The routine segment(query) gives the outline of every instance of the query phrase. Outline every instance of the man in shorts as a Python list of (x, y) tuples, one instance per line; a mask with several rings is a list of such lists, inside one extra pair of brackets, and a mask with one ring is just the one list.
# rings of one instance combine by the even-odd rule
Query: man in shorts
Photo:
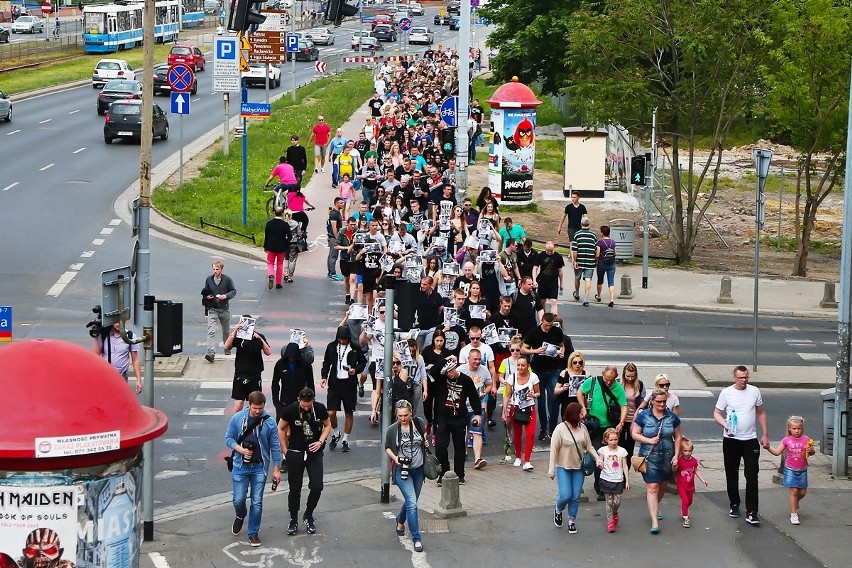
[(581, 229), (574, 234), (574, 238), (571, 243), (571, 250), (574, 272), (574, 290), (573, 295), (575, 300), (580, 300), (579, 288), (581, 280), (585, 280), (584, 291), (582, 300), (583, 306), (588, 307), (592, 286), (592, 279), (597, 263), (595, 256), (595, 250), (597, 242), (597, 237), (594, 232), (590, 230), (590, 221), (588, 217), (584, 217), (581, 223)]
[(307, 145), (314, 144), (314, 157), (315, 167), (314, 172), (317, 173), (324, 170), (327, 152), (330, 141), (331, 128), (325, 121), (324, 117), (321, 114), (317, 119), (317, 123), (313, 128)]
[[(556, 314), (558, 310), (557, 303), (559, 294), (564, 288), (564, 261), (561, 255), (555, 251), (555, 245), (553, 241), (548, 241), (545, 246), (545, 250), (537, 256), (535, 265), (533, 269), (533, 278), (536, 282), (538, 295), (542, 301), (547, 303), (550, 307), (550, 313)], [(594, 253), (591, 258), (594, 262)]]
[[(332, 451), (336, 449), (338, 443), (342, 444), (342, 452), (350, 452), (348, 437), (351, 433), (354, 420), (354, 413), (357, 401), (358, 375), (363, 372), (366, 366), (366, 360), (360, 345), (352, 345), (351, 338), (351, 332), (347, 326), (339, 326), (337, 330), (335, 340), (328, 344), (325, 353), (321, 373), (321, 387), (328, 389), (327, 404), (332, 431), (329, 447)], [(337, 414), (342, 409), (345, 415), (344, 431), (342, 437), (338, 425)]]
[(357, 275), (354, 250), (355, 246), (354, 237), (357, 226), (357, 219), (351, 216), (347, 221), (346, 227), (338, 233), (334, 243), (334, 247), (340, 254), (340, 269), (343, 279), (343, 284), (345, 296), (345, 301), (347, 305), (353, 303), (353, 297), (357, 289), (356, 279)]
[(238, 338), (237, 334), (249, 325), (245, 321), (253, 316), (244, 315), (225, 340), (224, 345), (226, 351), (236, 347), (236, 354), (234, 368), (234, 375), (231, 398), (235, 401), (234, 412), (238, 414), (243, 408), (244, 402), (253, 391), (262, 391), (261, 382), (261, 375), (264, 369), (263, 356), (270, 356), (272, 352), (268, 342), (263, 334), (259, 333), (253, 323), (251, 339)]

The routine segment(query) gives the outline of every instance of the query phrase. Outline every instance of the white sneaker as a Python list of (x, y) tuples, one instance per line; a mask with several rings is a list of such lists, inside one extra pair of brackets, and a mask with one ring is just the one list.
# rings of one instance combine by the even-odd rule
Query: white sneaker
[(324, 167), (323, 166), (320, 170), (323, 174), (325, 170), (324, 171)]
[(800, 525), (799, 517), (797, 513), (792, 513), (790, 516), (790, 520), (791, 524), (796, 525)]
[(516, 458), (514, 461), (513, 466), (516, 467), (520, 467), (522, 463), (520, 458)]
[(523, 466), (523, 470), (526, 471), (531, 471), (535, 468), (534, 467), (530, 462), (525, 462)]

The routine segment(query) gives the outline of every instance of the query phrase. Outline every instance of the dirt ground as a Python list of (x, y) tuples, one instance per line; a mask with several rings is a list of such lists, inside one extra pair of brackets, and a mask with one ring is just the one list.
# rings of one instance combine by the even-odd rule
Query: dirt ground
[[(723, 244), (707, 223), (703, 223), (693, 258), (693, 266), (705, 270), (750, 275), (754, 273), (754, 217), (755, 211), (754, 190), (746, 191), (742, 186), (721, 188), (707, 213), (708, 218), (727, 244)], [(515, 222), (520, 223), (531, 238), (544, 241), (554, 239), (567, 199), (560, 201), (544, 201), (536, 190), (536, 198), (540, 213), (510, 213), (510, 207), (500, 209), (503, 216), (510, 214)], [(835, 190), (820, 207), (814, 240), (839, 243), (841, 238), (843, 193)], [(615, 219), (630, 219), (637, 224), (637, 250), (641, 251), (642, 209), (627, 208), (622, 204), (605, 204), (599, 201), (586, 201), (593, 228)], [(721, 177), (753, 184), (754, 165), (751, 145), (724, 151)], [(764, 243), (760, 251), (760, 274), (787, 276), (792, 275), (795, 253), (779, 251)], [(837, 280), (839, 276), (840, 254), (825, 254), (810, 252), (808, 264), (808, 278)], [(782, 233), (784, 237), (794, 238), (795, 192), (794, 182), (788, 174), (782, 203)], [(761, 141), (758, 146), (773, 149), (773, 173), (783, 164), (786, 173), (795, 172), (792, 149)], [(767, 194), (766, 215), (767, 230), (761, 234), (774, 240), (777, 234), (778, 194)], [(535, 170), (535, 184), (536, 188), (555, 189), (563, 187), (563, 175)], [(673, 250), (664, 233), (660, 238), (652, 238), (649, 250), (652, 258), (674, 258)], [(469, 188), (480, 188), (487, 184), (487, 170), (481, 162), (469, 169)], [(564, 234), (557, 242), (565, 242)]]

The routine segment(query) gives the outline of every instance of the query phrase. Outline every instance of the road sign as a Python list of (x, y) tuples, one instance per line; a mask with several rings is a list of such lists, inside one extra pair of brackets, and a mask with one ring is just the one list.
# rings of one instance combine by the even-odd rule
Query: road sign
[(171, 114), (190, 115), (190, 98), (188, 94), (184, 93), (173, 92), (171, 95)]
[(446, 99), (442, 104), (440, 110), (440, 114), (443, 121), (450, 127), (457, 127), (458, 99), (457, 95)]
[(299, 48), (299, 36), (294, 34), (286, 34), (286, 52), (298, 52)]
[(407, 31), (411, 29), (412, 25), (412, 21), (409, 17), (404, 17), (399, 19), (398, 26), (402, 31)]
[(326, 73), (326, 63), (322, 61), (317, 61), (315, 64), (315, 69), (317, 73), (324, 74)]
[(241, 103), (240, 112), (242, 118), (262, 118), (269, 117), (271, 112), (271, 105), (267, 103)]
[(240, 77), (239, 60), (239, 38), (235, 37), (214, 37), (213, 64), (213, 75), (220, 77)]
[(213, 76), (213, 92), (240, 92), (240, 78), (236, 77), (219, 77)]
[(194, 73), (187, 65), (181, 64), (177, 64), (169, 67), (168, 80), (172, 92), (182, 93), (191, 91), (195, 80)]
[(46, 15), (52, 13), (53, 9), (52, 10), (52, 5), (50, 1), (45, 0), (41, 5), (41, 12)]
[(0, 306), (0, 342), (8, 342), (12, 341), (12, 306)]

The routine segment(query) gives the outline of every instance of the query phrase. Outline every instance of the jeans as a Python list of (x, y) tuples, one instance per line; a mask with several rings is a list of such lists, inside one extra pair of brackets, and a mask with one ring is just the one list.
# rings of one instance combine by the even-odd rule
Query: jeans
[(215, 337), (216, 333), (215, 328), (217, 324), (221, 327), (222, 339), (223, 343), (226, 340), (230, 332), (229, 328), (230, 324), (230, 312), (227, 310), (222, 310), (211, 308), (208, 311), (207, 334), (207, 353), (214, 353), (218, 342)]
[(731, 505), (740, 505), (739, 484), (739, 466), (742, 459), (746, 483), (745, 498), (746, 512), (753, 513), (758, 513), (758, 481), (760, 446), (757, 439), (745, 440), (739, 440), (727, 437), (723, 439), (723, 460), (726, 478), (728, 498)]
[(280, 285), (282, 281), (285, 256), (286, 256), (284, 252), (280, 252), (266, 251), (267, 259), (267, 272), (268, 276), (274, 276), (275, 283)]
[(327, 268), (328, 275), (336, 275), (336, 265), (340, 251), (339, 251), (334, 248), (335, 244), (335, 237), (327, 236), (328, 240)]
[(292, 519), (297, 519), (300, 506), (301, 492), (303, 484), (304, 472), (307, 471), (309, 492), (304, 515), (311, 518), (320, 498), (323, 487), (323, 452), (305, 452), (293, 450), (288, 450), (285, 456), (287, 466), (289, 491), (288, 500), (288, 508)]
[[(605, 429), (601, 428), (594, 432), (590, 432), (590, 436), (592, 447), (596, 448), (600, 448), (604, 445), (602, 439), (603, 433)], [(597, 466), (594, 470), (594, 489), (596, 494), (600, 495), (601, 493), (599, 485), (601, 470)]]
[(362, 186), (362, 194), (363, 200), (367, 202), (368, 209), (372, 207), (375, 203), (376, 197), (376, 188), (369, 188), (365, 186)]
[(236, 517), (240, 519), (245, 519), (247, 514), (246, 507), (246, 499), (250, 486), (251, 490), (251, 505), (248, 514), (248, 535), (255, 535), (259, 534), (262, 515), (264, 486), (267, 478), (265, 467), (263, 463), (245, 464), (239, 466), (235, 464), (232, 473), (233, 501)]
[(413, 542), (421, 541), (421, 536), (419, 530), (418, 508), (417, 503), (425, 477), (424, 466), (420, 467), (410, 469), (408, 479), (404, 481), (400, 479), (400, 469), (395, 467), (394, 479), (395, 483), (399, 488), (404, 498), (404, 501), (396, 518), (397, 523), (404, 525), (407, 521)]
[(336, 162), (336, 160), (340, 154), (331, 154), (330, 160), (332, 164), (332, 183), (335, 187), (339, 182), (339, 166)]
[(461, 480), (465, 478), (464, 468), (465, 464), (467, 413), (457, 417), (437, 416), (435, 421), (436, 443), (435, 454), (441, 464), (444, 472), (449, 471), (449, 455), (448, 448), (452, 438), (454, 454), (454, 465), (453, 470)]
[(539, 378), (541, 395), (538, 399), (538, 410), (540, 429), (548, 433), (552, 433), (561, 419), (558, 405), (554, 401), (554, 392), (560, 369), (545, 371), (536, 371)]
[(579, 501), (582, 490), (585, 477), (581, 469), (567, 469), (560, 467), (556, 467), (555, 470), (558, 490), (558, 494), (556, 504), (556, 510), (562, 512), (568, 505), (568, 519), (576, 519), (579, 507)]

